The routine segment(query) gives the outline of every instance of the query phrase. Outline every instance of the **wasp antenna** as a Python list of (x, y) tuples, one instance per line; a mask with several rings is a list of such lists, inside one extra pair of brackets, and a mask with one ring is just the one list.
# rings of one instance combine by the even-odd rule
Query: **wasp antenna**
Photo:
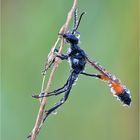
[(77, 24), (74, 29), (73, 28), (72, 34), (74, 34), (76, 30), (77, 30), (79, 26), (83, 15), (87, 13), (86, 12), (82, 12), (82, 14), (81, 14)]
[(74, 12), (74, 18), (73, 29), (75, 29), (77, 25), (78, 21), (78, 17), (77, 13), (78, 9), (76, 8)]

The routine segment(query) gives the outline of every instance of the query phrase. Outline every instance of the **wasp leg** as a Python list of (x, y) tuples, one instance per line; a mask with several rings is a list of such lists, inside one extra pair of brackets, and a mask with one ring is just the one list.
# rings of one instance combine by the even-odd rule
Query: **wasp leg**
[(45, 110), (45, 115), (41, 124), (39, 128), (40, 129), (44, 123), (45, 121), (51, 113), (61, 106), (61, 105), (65, 103), (68, 98), (71, 88), (69, 89), (65, 92), (63, 99), (62, 97), (61, 99), (57, 104), (56, 102), (55, 106), (46, 111)]
[(65, 103), (68, 98), (70, 92), (73, 84), (74, 83), (78, 76), (79, 75), (72, 72), (67, 82), (66, 87), (65, 85), (66, 90), (64, 94), (64, 97), (62, 98), (61, 99), (58, 103), (55, 104), (55, 106), (44, 112), (46, 112), (44, 119), (43, 120), (43, 122), (44, 122), (48, 116), (50, 114), (58, 108), (63, 104)]
[(34, 95), (31, 97), (36, 98), (41, 98), (45, 97), (56, 96), (66, 91), (66, 88), (67, 82), (64, 86), (56, 90), (49, 92), (46, 96), (44, 92), (39, 95)]
[(74, 74), (71, 74), (66, 83), (64, 86), (58, 89), (48, 93), (46, 96), (45, 93), (42, 93), (38, 95), (32, 95), (33, 98), (41, 98), (45, 97), (56, 96), (66, 91), (67, 91), (69, 85), (72, 78), (72, 75)]
[(56, 57), (58, 57), (62, 60), (67, 60), (68, 59), (68, 55), (62, 54), (60, 55), (56, 55)]
[[(55, 49), (54, 52), (56, 53), (56, 57), (58, 57), (62, 60), (68, 59), (68, 55), (66, 54), (67, 55), (63, 54), (59, 55), (58, 53), (58, 49)], [(55, 61), (55, 57), (49, 65), (47, 63), (45, 66), (45, 71), (44, 69), (43, 74), (45, 74), (45, 73), (48, 69), (49, 68), (50, 68)]]
[(59, 55), (58, 53), (58, 49), (55, 49), (56, 57), (58, 57), (62, 60), (67, 60), (69, 56), (67, 54), (63, 54), (63, 53)]
[(65, 103), (65, 102), (68, 98), (71, 88), (69, 89), (64, 93), (64, 97), (62, 98), (61, 99), (59, 102), (55, 104), (55, 106), (50, 109), (44, 112), (46, 113), (44, 118), (43, 121), (44, 122), (48, 116), (50, 114), (59, 107), (63, 104)]
[(67, 81), (65, 85), (62, 87), (56, 90), (49, 92), (46, 96), (44, 92), (38, 95), (32, 95), (33, 98), (41, 98), (45, 97), (56, 96), (66, 91), (67, 90), (67, 86), (69, 81), (71, 77), (72, 76), (70, 76)]
[(107, 81), (106, 82), (110, 81), (110, 78), (102, 74), (90, 74), (83, 72), (81, 74), (88, 76), (94, 77), (99, 79), (103, 81)]
[(101, 75), (95, 74), (90, 74), (83, 72), (79, 73), (81, 74), (92, 77), (99, 78), (100, 80)]
[(55, 106), (46, 111), (45, 110), (45, 115), (41, 124), (40, 125), (39, 129), (40, 129), (49, 115), (63, 104), (65, 103), (68, 98), (70, 92), (73, 84), (77, 78), (78, 76), (78, 74), (76, 74), (73, 72), (72, 71), (66, 83), (63, 87), (58, 89), (59, 90), (55, 90), (55, 91), (59, 91), (60, 93), (60, 90), (66, 89), (64, 90), (65, 94), (64, 92), (64, 97), (62, 98), (61, 99), (58, 103), (55, 104)]

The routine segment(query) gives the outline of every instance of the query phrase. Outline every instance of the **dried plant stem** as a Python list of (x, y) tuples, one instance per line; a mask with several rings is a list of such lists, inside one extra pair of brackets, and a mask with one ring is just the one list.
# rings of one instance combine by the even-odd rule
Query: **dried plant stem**
[[(33, 129), (31, 135), (31, 140), (36, 140), (37, 135), (39, 132), (40, 126), (42, 122), (43, 118), (43, 116), (45, 108), (47, 102), (47, 98), (45, 96), (42, 100), (41, 104), (40, 105), (39, 111), (37, 117), (34, 128)], [(66, 32), (69, 24), (71, 20), (77, 4), (78, 2), (78, 0), (74, 0), (73, 6), (72, 7), (68, 14), (65, 24), (62, 26), (59, 33), (63, 34), (64, 33)], [(48, 81), (47, 86), (45, 90), (45, 94), (46, 96), (48, 92), (52, 83), (53, 78), (54, 74), (57, 69), (58, 66), (60, 62), (60, 59), (58, 58), (56, 58), (55, 62), (53, 67)], [(61, 38), (61, 42), (60, 48), (58, 53), (60, 54), (61, 53), (64, 46), (64, 40), (65, 39)], [(60, 39), (60, 38), (58, 38), (55, 44), (52, 49), (54, 48)]]

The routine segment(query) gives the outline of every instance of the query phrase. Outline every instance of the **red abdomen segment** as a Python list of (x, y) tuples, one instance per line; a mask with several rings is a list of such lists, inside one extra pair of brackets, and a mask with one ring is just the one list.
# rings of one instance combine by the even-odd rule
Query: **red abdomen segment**
[(112, 93), (113, 93), (113, 95), (117, 97), (120, 101), (126, 105), (128, 105), (128, 107), (131, 103), (131, 100), (130, 91), (123, 85), (118, 81), (114, 81), (110, 80), (107, 76), (101, 75), (100, 74), (100, 79), (108, 82), (110, 88)]

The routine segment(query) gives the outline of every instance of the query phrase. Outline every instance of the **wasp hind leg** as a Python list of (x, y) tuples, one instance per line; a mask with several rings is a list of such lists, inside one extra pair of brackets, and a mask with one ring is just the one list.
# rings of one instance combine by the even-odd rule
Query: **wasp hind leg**
[(96, 78), (101, 79), (101, 76), (103, 75), (95, 74), (91, 74), (84, 72), (79, 73), (86, 76), (87, 76)]
[(43, 121), (44, 122), (49, 115), (58, 108), (65, 103), (68, 98), (70, 92), (73, 84), (77, 78), (78, 76), (78, 75), (72, 72), (68, 80), (67, 81), (66, 85), (64, 86), (65, 90), (64, 93), (64, 97), (62, 98), (61, 99), (58, 103), (55, 104), (55, 106), (44, 112), (46, 113), (44, 118)]
[(71, 89), (67, 90), (64, 94), (64, 96), (63, 99), (62, 97), (60, 101), (56, 103), (54, 107), (50, 108), (50, 109), (45, 111), (45, 117), (43, 119), (43, 123), (49, 115), (58, 108), (65, 103), (68, 98), (69, 94)]

